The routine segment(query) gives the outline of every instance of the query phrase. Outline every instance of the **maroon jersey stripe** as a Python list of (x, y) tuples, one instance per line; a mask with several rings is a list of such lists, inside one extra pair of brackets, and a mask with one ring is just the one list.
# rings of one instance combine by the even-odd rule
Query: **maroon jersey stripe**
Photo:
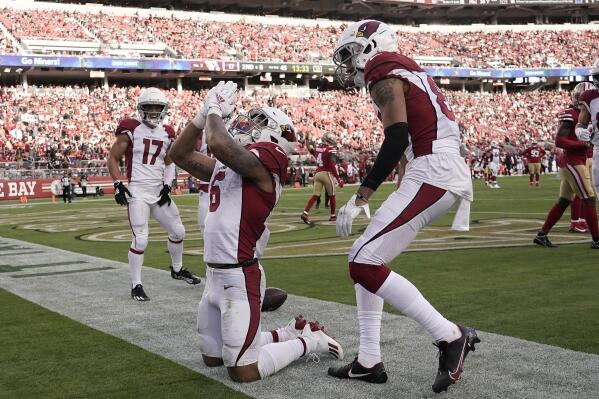
[(428, 208), (433, 205), (443, 197), (447, 191), (444, 189), (425, 183), (424, 182), (412, 200), (397, 217), (369, 240), (357, 251), (352, 261), (356, 259), (362, 248), (385, 234), (390, 232), (404, 225), (409, 222)]
[(260, 320), (261, 294), (260, 290), (261, 278), (261, 273), (258, 262), (251, 266), (242, 268), (245, 279), (245, 285), (250, 311), (250, 319), (245, 340), (236, 360), (235, 365), (236, 365), (255, 339), (257, 333), (260, 325)]

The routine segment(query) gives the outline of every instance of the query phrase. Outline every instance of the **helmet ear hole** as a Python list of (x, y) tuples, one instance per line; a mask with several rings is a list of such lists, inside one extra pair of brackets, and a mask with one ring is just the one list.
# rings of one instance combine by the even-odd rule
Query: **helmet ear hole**
[[(373, 47), (372, 44), (368, 44), (363, 51), (364, 54), (369, 54)], [(373, 40), (373, 45), (374, 43), (376, 47), (376, 45), (374, 41)]]

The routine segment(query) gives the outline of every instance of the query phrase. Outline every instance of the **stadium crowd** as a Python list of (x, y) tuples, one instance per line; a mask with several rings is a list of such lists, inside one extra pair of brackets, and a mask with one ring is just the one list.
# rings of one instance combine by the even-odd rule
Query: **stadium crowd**
[[(114, 15), (104, 13), (53, 11), (32, 9), (25, 12), (8, 8), (0, 8), (0, 21), (17, 39), (30, 38), (49, 38), (79, 40), (99, 40), (105, 43), (150, 43), (163, 42), (176, 51), (180, 57), (252, 60), (288, 62), (312, 62), (330, 59), (336, 41), (345, 26), (332, 27), (299, 25), (277, 25), (240, 21), (229, 23), (188, 18), (184, 19), (167, 18), (162, 16)], [(599, 30), (571, 30), (539, 31), (530, 29), (522, 31), (508, 30), (496, 32), (471, 31), (467, 32), (452, 32), (398, 31), (401, 52), (411, 56), (428, 56), (453, 57), (457, 64), (466, 67), (553, 67), (562, 65), (587, 66), (589, 62), (587, 54), (596, 54), (599, 50)], [(16, 52), (11, 43), (0, 39), (0, 48), (4, 46), (3, 52)], [(571, 43), (576, 43), (577, 51), (571, 51)]]
[[(47, 168), (58, 168), (77, 165), (80, 160), (104, 160), (113, 140), (112, 134), (119, 119), (136, 115), (136, 102), (140, 87), (112, 87), (108, 89), (80, 87), (31, 87), (25, 90), (20, 87), (1, 87), (0, 92), (0, 162), (25, 162), (32, 167)], [(564, 91), (523, 92), (507, 94), (447, 91), (446, 94), (457, 116), (467, 148), (474, 156), (487, 149), (490, 140), (509, 141), (514, 153), (522, 150), (533, 140), (550, 143), (557, 127), (556, 112), (568, 104), (568, 93)], [(243, 111), (266, 103), (279, 107), (292, 115), (302, 142), (316, 142), (326, 131), (338, 135), (342, 158), (349, 160), (364, 157), (360, 154), (375, 154), (382, 139), (382, 132), (367, 96), (357, 93), (335, 92), (318, 92), (307, 98), (294, 98), (285, 95), (269, 98), (265, 92), (256, 91), (239, 99), (239, 110)], [(206, 92), (184, 90), (180, 93), (171, 90), (166, 92), (171, 102), (168, 120), (176, 130), (181, 130), (198, 109)], [(302, 148), (298, 148), (302, 160), (309, 161), (309, 156)]]

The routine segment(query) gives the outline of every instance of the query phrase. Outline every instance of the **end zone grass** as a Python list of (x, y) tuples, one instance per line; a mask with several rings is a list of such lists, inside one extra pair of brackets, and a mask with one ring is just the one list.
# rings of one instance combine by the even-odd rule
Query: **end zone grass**
[[(498, 240), (495, 230), (504, 228), (508, 233), (511, 227), (495, 226), (469, 233), (484, 237), (476, 241), (479, 248), (448, 251), (410, 252), (403, 254), (389, 266), (416, 284), (430, 302), (449, 318), (484, 330), (581, 351), (599, 354), (599, 289), (598, 252), (589, 249), (589, 236), (568, 233), (564, 224), (555, 227), (556, 242), (582, 239), (583, 244), (564, 245), (557, 249), (547, 249), (533, 246), (532, 239), (538, 226), (557, 197), (559, 180), (552, 176), (543, 176), (541, 189), (529, 188), (526, 178), (503, 178), (499, 182), (503, 189), (491, 190), (476, 182), (472, 219), (481, 223), (517, 219), (524, 227), (514, 234), (522, 238), (525, 247), (488, 248)], [(0, 397), (131, 397), (139, 392), (148, 397), (168, 397), (183, 394), (187, 397), (232, 397), (235, 393), (227, 388), (164, 359), (53, 313), (0, 290), (0, 387)], [(10, 208), (0, 205), (0, 235), (87, 254), (127, 262), (128, 239), (118, 242), (95, 242), (82, 239), (87, 235), (112, 229), (127, 229), (126, 220), (117, 214), (123, 212), (108, 198), (100, 201), (78, 201), (72, 204), (33, 203), (30, 207)], [(277, 258), (264, 261), (269, 286), (279, 286), (293, 294), (351, 304), (355, 303), (353, 287), (348, 275), (346, 256), (307, 256), (300, 258)], [(308, 229), (298, 218), (310, 191), (287, 189), (276, 215), (282, 223), (291, 225), (293, 230), (272, 234), (271, 246), (306, 244), (324, 239), (332, 241), (331, 248), (338, 244), (333, 225), (325, 225), (328, 209), (311, 212), (318, 226)], [(168, 269), (169, 259), (164, 242), (150, 242), (146, 252), (146, 266)], [(192, 195), (174, 198), (182, 212), (188, 233), (193, 233), (197, 200)], [(184, 264), (195, 273), (204, 275), (201, 257), (185, 255)], [(82, 212), (63, 229), (53, 230), (44, 225), (60, 226), (64, 215), (74, 211)], [(386, 184), (372, 201), (374, 209), (383, 201), (392, 186)], [(338, 204), (342, 205), (353, 192), (353, 186), (338, 191)], [(325, 255), (328, 251), (307, 245), (306, 253)], [(201, 241), (188, 239), (185, 248), (201, 248)], [(452, 217), (448, 216), (437, 222), (436, 226), (449, 226)], [(445, 237), (453, 233), (445, 230), (430, 237)], [(93, 221), (101, 221), (100, 227), (94, 227)], [(356, 224), (358, 231), (365, 221)], [(462, 243), (464, 238), (449, 242)], [(563, 222), (570, 217), (567, 210)], [(22, 382), (32, 380), (27, 387)]]

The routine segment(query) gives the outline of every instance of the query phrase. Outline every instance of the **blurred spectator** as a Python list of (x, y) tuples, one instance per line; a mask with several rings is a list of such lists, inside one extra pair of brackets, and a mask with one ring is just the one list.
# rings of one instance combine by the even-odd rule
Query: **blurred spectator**
[[(107, 46), (111, 43), (152, 43), (163, 42), (175, 50), (180, 57), (194, 58), (254, 60), (285, 62), (317, 62), (321, 60), (330, 60), (336, 41), (346, 25), (328, 26), (294, 24), (282, 26), (278, 24), (272, 24), (272, 18), (265, 17), (264, 23), (242, 21), (224, 22), (199, 19), (192, 14), (185, 18), (169, 16), (114, 15), (96, 11), (82, 12), (31, 9), (24, 11), (20, 9), (0, 8), (0, 21), (17, 39), (34, 38), (80, 40), (90, 41), (98, 39)], [(599, 29), (577, 30), (570, 29), (538, 30), (531, 26), (528, 30), (472, 31), (465, 32), (402, 30), (397, 31), (400, 51), (409, 56), (430, 56), (451, 57), (460, 65), (466, 67), (528, 67), (589, 66), (593, 58), (587, 55), (599, 53)], [(0, 51), (14, 51), (12, 44), (0, 37)], [(571, 51), (574, 42), (577, 50)]]

